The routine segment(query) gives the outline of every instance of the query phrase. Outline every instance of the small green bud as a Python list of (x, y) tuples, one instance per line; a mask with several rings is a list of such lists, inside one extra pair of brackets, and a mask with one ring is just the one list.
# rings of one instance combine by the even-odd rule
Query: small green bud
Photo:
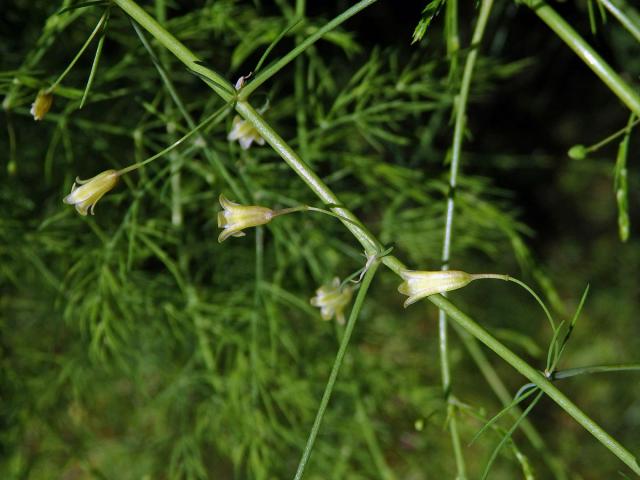
[(586, 158), (588, 151), (586, 147), (584, 145), (578, 144), (579, 145), (575, 145), (569, 149), (568, 154), (569, 157), (575, 160), (583, 160)]

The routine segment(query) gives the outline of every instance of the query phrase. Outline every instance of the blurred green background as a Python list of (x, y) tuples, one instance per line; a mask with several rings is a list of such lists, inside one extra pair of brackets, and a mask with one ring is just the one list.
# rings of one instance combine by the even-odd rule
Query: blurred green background
[[(226, 139), (234, 115), (205, 130), (206, 145), (195, 140), (127, 177), (97, 205), (95, 217), (82, 217), (62, 202), (74, 180), (137, 162), (165, 148), (189, 130), (125, 14), (113, 6), (95, 79), (84, 108), (78, 108), (97, 48), (94, 41), (56, 92), (51, 112), (39, 123), (28, 114), (33, 98), (63, 71), (94, 28), (105, 7), (100, 4), (56, 14), (67, 2), (9, 0), (0, 19), (0, 94), (2, 98), (0, 189), (0, 477), (10, 479), (171, 479), (292, 478), (335, 356), (342, 327), (322, 320), (308, 300), (323, 283), (348, 276), (365, 264), (358, 244), (337, 220), (308, 212), (283, 216), (264, 228), (217, 244), (218, 194), (237, 200), (216, 165), (222, 163), (252, 203), (276, 207), (319, 204), (310, 191), (268, 146), (243, 149)], [(591, 291), (559, 368), (639, 361), (638, 133), (631, 134), (628, 162), (630, 237), (625, 243), (619, 237), (614, 175), (618, 140), (579, 161), (565, 153), (575, 144), (591, 145), (626, 125), (629, 114), (616, 98), (530, 10), (511, 2), (495, 2), (472, 84), (454, 226), (452, 267), (471, 272), (506, 273), (525, 280), (546, 299), (558, 319), (570, 319), (587, 284)], [(414, 270), (439, 269), (452, 135), (452, 109), (477, 12), (471, 5), (459, 5), (461, 49), (454, 69), (443, 45), (444, 13), (435, 17), (422, 41), (410, 43), (425, 1), (380, 2), (349, 20), (262, 86), (251, 99), (256, 107), (268, 104), (265, 117), (377, 236)], [(425, 301), (403, 310), (396, 277), (381, 268), (367, 299), (305, 476), (310, 479), (357, 478), (413, 479), (456, 478), (440, 379), (436, 310)], [(291, 24), (296, 12), (291, 2), (213, 0), (182, 2), (139, 2), (184, 43), (231, 82), (250, 72), (273, 40)], [(625, 466), (551, 401), (544, 397), (528, 417), (546, 443), (546, 453), (534, 449), (520, 430), (494, 463), (489, 479), (524, 478), (522, 454), (538, 478), (562, 478), (549, 470), (549, 458), (556, 458), (568, 479), (617, 478)], [(451, 294), (452, 301), (538, 369), (543, 369), (552, 332), (536, 302), (515, 285), (484, 281)], [(640, 383), (637, 371), (579, 376), (557, 382), (563, 391), (633, 453), (640, 449)], [(502, 407), (455, 331), (451, 331), (452, 379), (469, 478), (479, 478), (502, 432), (491, 429), (472, 444), (473, 435)], [(612, 18), (595, 15), (596, 31), (592, 33), (585, 3), (566, 1), (555, 7), (627, 80), (636, 84), (640, 69), (640, 45)], [(206, 85), (152, 41), (189, 114), (200, 121), (223, 105)], [(269, 54), (268, 64), (350, 5), (350, 1), (308, 2), (305, 20), (291, 29)], [(526, 381), (487, 349), (486, 356), (513, 395)], [(506, 415), (497, 425), (508, 429), (513, 420)]]

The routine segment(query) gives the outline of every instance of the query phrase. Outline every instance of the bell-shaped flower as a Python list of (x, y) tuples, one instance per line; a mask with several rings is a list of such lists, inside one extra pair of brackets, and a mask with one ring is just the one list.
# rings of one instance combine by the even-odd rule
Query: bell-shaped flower
[(44, 89), (39, 91), (34, 102), (32, 104), (30, 112), (36, 121), (41, 121), (51, 108), (53, 100), (53, 94)]
[(341, 289), (339, 277), (335, 277), (330, 284), (324, 285), (316, 290), (316, 296), (310, 299), (311, 305), (320, 308), (323, 320), (329, 320), (335, 316), (337, 321), (341, 324), (345, 323), (344, 309), (349, 303), (354, 292), (350, 286), (346, 286)]
[(235, 116), (233, 120), (233, 126), (227, 137), (228, 141), (233, 141), (238, 140), (242, 149), (247, 150), (253, 142), (255, 142), (260, 145), (264, 145), (265, 141), (260, 135), (256, 128), (250, 123), (238, 116)]
[(85, 217), (89, 211), (93, 216), (95, 206), (98, 201), (117, 184), (120, 173), (118, 171), (110, 169), (103, 172), (92, 178), (87, 180), (82, 180), (76, 177), (76, 182), (73, 184), (71, 193), (64, 198), (63, 202), (67, 204), (74, 205), (78, 212)]
[(269, 222), (277, 214), (273, 210), (260, 206), (246, 206), (238, 204), (229, 200), (221, 194), (219, 197), (219, 201), (223, 209), (218, 215), (218, 227), (225, 229), (220, 234), (218, 238), (218, 242), (222, 242), (231, 236), (240, 237), (245, 235), (243, 229), (265, 224)]
[(471, 274), (461, 271), (450, 270), (444, 271), (419, 271), (405, 270), (400, 272), (400, 275), (404, 281), (398, 288), (399, 293), (410, 296), (403, 305), (406, 307), (425, 297), (461, 288), (475, 280), (485, 278), (490, 278), (504, 280), (510, 279), (507, 275), (491, 274)]

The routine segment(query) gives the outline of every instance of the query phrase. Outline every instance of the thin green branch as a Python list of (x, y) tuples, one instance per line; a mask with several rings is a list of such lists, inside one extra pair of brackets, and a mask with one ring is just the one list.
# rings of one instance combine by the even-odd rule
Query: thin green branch
[(366, 273), (363, 280), (357, 295), (346, 326), (326, 387), (313, 425), (295, 475), (295, 480), (299, 480), (303, 477), (305, 468), (311, 454), (313, 447), (316, 438), (327, 407), (340, 369), (356, 322), (370, 285), (379, 265), (379, 262), (374, 262)]
[(531, 8), (578, 56), (584, 62), (630, 110), (640, 116), (640, 96), (637, 91), (627, 84), (581, 36), (551, 7), (543, 1), (535, 0), (525, 0), (525, 4)]
[(640, 371), (640, 364), (617, 364), (615, 365), (604, 365), (572, 368), (554, 372), (551, 376), (552, 380), (562, 379), (584, 374), (602, 373), (606, 373), (626, 371)]
[[(461, 87), (455, 103), (455, 120), (449, 180), (449, 194), (447, 200), (446, 216), (442, 255), (442, 270), (448, 270), (450, 261), (451, 245), (455, 207), (455, 192), (460, 163), (462, 145), (466, 121), (466, 110), (473, 73), (478, 53), (478, 47), (482, 40), (494, 0), (483, 0), (476, 25), (472, 38), (472, 48), (465, 63)], [(460, 446), (460, 436), (457, 428), (456, 409), (449, 402), (452, 390), (448, 346), (447, 319), (445, 311), (441, 309), (439, 313), (439, 346), (442, 383), (445, 399), (448, 403), (449, 426), (459, 479), (466, 479), (466, 469)]]
[[(143, 45), (149, 54), (168, 92), (190, 129), (196, 129), (196, 123), (184, 104), (174, 85), (153, 49), (136, 22), (131, 22)], [(218, 156), (213, 155), (206, 139), (201, 133), (197, 138), (203, 145), (204, 154), (217, 170), (226, 183), (241, 202), (248, 202), (248, 198), (243, 189), (240, 188), (238, 184), (221, 161)]]
[(460, 326), (487, 346), (499, 356), (544, 392), (581, 425), (629, 467), (635, 473), (640, 475), (640, 466), (637, 461), (636, 457), (606, 432), (548, 380), (542, 373), (536, 370), (498, 341), (479, 325), (445, 298), (440, 295), (434, 295), (427, 298), (439, 308), (445, 309), (450, 318), (456, 321)]
[[(453, 327), (485, 379), (497, 397), (501, 404), (505, 407), (511, 404), (512, 400), (511, 394), (487, 358), (484, 352), (475, 338), (470, 335), (459, 325), (454, 322)], [(563, 467), (557, 456), (547, 448), (541, 436), (531, 422), (525, 418), (521, 424), (521, 429), (533, 447), (538, 451), (556, 479), (562, 480), (566, 480), (567, 477)], [(515, 406), (509, 410), (510, 415), (516, 420), (521, 413), (521, 409)]]
[(623, 0), (598, 0), (620, 23), (639, 43), (640, 41), (640, 15), (637, 10), (630, 6)]
[(254, 91), (303, 52), (326, 34), (350, 18), (378, 0), (362, 0), (351, 7), (320, 28), (278, 61), (261, 72), (238, 93), (238, 100), (245, 100), (249, 98), (250, 94)]
[(74, 66), (95, 37), (102, 29), (109, 17), (110, 9), (108, 8), (99, 19), (98, 23), (81, 48), (80, 49), (67, 67), (60, 75), (57, 79), (47, 90), (49, 92), (54, 92), (56, 88), (62, 81), (71, 70)]
[(110, 8), (108, 8), (106, 13), (107, 17), (105, 20), (99, 40), (87, 83), (78, 109), (82, 109), (88, 97), (89, 92), (91, 89), (96, 75), (104, 44), (106, 37), (106, 31), (109, 18)]

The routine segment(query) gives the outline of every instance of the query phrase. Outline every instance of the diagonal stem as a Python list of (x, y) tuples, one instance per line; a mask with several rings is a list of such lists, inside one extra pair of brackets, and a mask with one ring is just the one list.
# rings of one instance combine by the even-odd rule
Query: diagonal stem
[(295, 480), (300, 480), (303, 476), (305, 468), (310, 456), (325, 412), (327, 407), (350, 340), (354, 327), (370, 285), (379, 265), (379, 262), (374, 262), (366, 273), (363, 280), (357, 295), (338, 350), (319, 408), (302, 456), (295, 475)]

